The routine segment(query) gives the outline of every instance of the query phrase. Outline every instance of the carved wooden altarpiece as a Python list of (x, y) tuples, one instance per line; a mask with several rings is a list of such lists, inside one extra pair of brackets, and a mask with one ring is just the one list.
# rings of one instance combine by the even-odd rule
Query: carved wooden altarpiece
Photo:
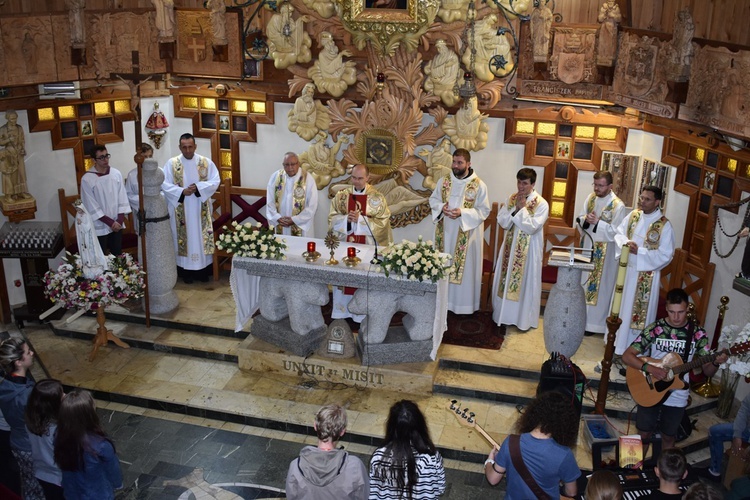
[(226, 13), (226, 30), (229, 43), (226, 61), (215, 60), (212, 47), (214, 43), (211, 21), (204, 8), (192, 10), (180, 9), (176, 11), (176, 33), (177, 37), (176, 46), (176, 57), (173, 61), (173, 72), (183, 75), (208, 76), (230, 78), (241, 78), (243, 71), (243, 61), (240, 12), (235, 9), (228, 9)]

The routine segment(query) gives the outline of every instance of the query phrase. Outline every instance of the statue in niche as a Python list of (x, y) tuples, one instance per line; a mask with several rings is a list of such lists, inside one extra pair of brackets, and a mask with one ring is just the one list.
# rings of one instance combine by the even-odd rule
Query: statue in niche
[(24, 132), (21, 126), (17, 124), (18, 114), (13, 109), (5, 112), (6, 123), (0, 129), (0, 144), (4, 149), (0, 151), (0, 171), (2, 175), (2, 184), (4, 199), (7, 203), (32, 198), (28, 191), (24, 159), (26, 153)]
[(309, 21), (309, 16), (302, 15), (295, 21), (292, 16), (294, 11), (293, 5), (285, 2), (280, 8), (280, 13), (274, 14), (267, 25), (266, 32), (268, 39), (269, 52), (274, 61), (274, 66), (278, 69), (284, 69), (293, 64), (310, 62), (311, 58), (310, 48), (312, 44), (311, 39), (304, 29), (304, 23)]
[(546, 0), (535, 0), (535, 7), (531, 15), (530, 26), (532, 38), (534, 63), (546, 63), (548, 59), (551, 27), (553, 18), (553, 14), (547, 5)]
[(486, 148), (489, 128), (487, 121), (488, 116), (479, 112), (476, 97), (470, 97), (465, 106), (461, 107), (458, 111), (455, 116), (447, 116), (441, 126), (444, 133), (449, 136), (450, 140), (456, 148), (464, 148), (470, 151), (477, 151)]
[[(481, 81), (490, 82), (497, 76), (504, 76), (510, 73), (515, 66), (511, 52), (510, 46), (505, 35), (498, 35), (495, 25), (498, 17), (494, 14), (490, 14), (477, 22), (475, 26), (475, 50), (474, 73)], [(502, 56), (506, 62), (504, 67), (494, 69), (494, 75), (490, 68), (490, 60), (495, 56)], [(471, 46), (467, 46), (462, 57), (462, 62), (467, 68), (471, 66)]]
[(435, 146), (430, 152), (424, 149), (418, 154), (421, 156), (427, 156), (426, 162), (427, 174), (423, 179), (422, 186), (433, 191), (437, 185), (437, 181), (446, 175), (451, 172), (452, 164), (451, 143), (448, 138), (443, 138), (440, 144)]
[(442, 102), (447, 106), (453, 106), (457, 104), (460, 99), (454, 92), (454, 87), (456, 84), (461, 85), (463, 82), (463, 76), (457, 54), (449, 48), (444, 39), (440, 39), (435, 43), (438, 53), (434, 58), (425, 65), (424, 70), (426, 77), (424, 84), (424, 89), (441, 98)]
[(225, 0), (208, 0), (206, 6), (210, 11), (210, 18), (212, 26), (213, 36), (213, 45), (219, 46), (228, 44), (226, 29), (226, 18), (225, 20), (226, 9)]
[(333, 178), (343, 176), (347, 171), (336, 158), (336, 156), (343, 145), (348, 143), (348, 137), (343, 135), (339, 136), (338, 140), (330, 147), (326, 145), (326, 140), (328, 136), (327, 132), (322, 131), (317, 134), (317, 142), (313, 143), (308, 150), (300, 154), (299, 159), (302, 168), (309, 173), (314, 179), (319, 190), (327, 186)]
[(602, 5), (598, 16), (598, 20), (601, 25), (599, 29), (597, 52), (597, 65), (610, 67), (614, 65), (616, 57), (617, 46), (618, 26), (622, 19), (620, 9), (615, 0), (607, 0)]
[(70, 29), (70, 38), (72, 46), (78, 48), (85, 47), (85, 26), (83, 17), (83, 11), (85, 8), (85, 0), (66, 0), (66, 5), (68, 9), (68, 13)]
[(158, 32), (159, 41), (170, 41), (174, 39), (175, 21), (174, 0), (151, 0), (152, 3), (156, 11), (156, 25)]
[(289, 122), (288, 127), (291, 132), (294, 132), (307, 141), (311, 140), (321, 131), (327, 131), (330, 124), (330, 117), (325, 106), (320, 101), (314, 100), (315, 84), (309, 83), (304, 86), (301, 97), (297, 98), (293, 107), (290, 111), (288, 115)]
[(304, 5), (309, 8), (316, 11), (320, 16), (326, 19), (331, 18), (336, 13), (335, 6), (333, 2), (328, 0), (303, 0)]
[(470, 0), (442, 0), (440, 3), (440, 7), (437, 15), (446, 23), (451, 23), (457, 21), (466, 21), (467, 17), (468, 7)]
[(675, 17), (673, 35), (669, 50), (670, 56), (667, 71), (668, 79), (673, 81), (684, 82), (688, 81), (690, 74), (690, 69), (694, 53), (694, 48), (692, 44), (692, 40), (695, 32), (695, 25), (688, 9), (684, 9), (676, 13)]
[(322, 32), (320, 36), (322, 48), (317, 59), (314, 63), (312, 67), (308, 69), (308, 75), (313, 81), (319, 92), (326, 92), (335, 97), (340, 97), (346, 90), (351, 85), (357, 82), (356, 65), (353, 61), (344, 61), (342, 57), (349, 57), (353, 54), (347, 50), (340, 51), (336, 45), (330, 32)]

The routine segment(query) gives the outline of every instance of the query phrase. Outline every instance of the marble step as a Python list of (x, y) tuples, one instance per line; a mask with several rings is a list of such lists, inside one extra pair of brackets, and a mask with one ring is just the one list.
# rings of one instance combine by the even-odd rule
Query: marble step
[[(433, 392), (449, 395), (457, 399), (466, 398), (513, 404), (525, 404), (533, 398), (536, 393), (538, 381), (528, 378), (464, 370), (441, 368), (437, 373), (433, 387)], [(635, 404), (627, 390), (616, 390), (610, 385), (605, 410), (610, 417), (622, 419), (634, 418)], [(693, 393), (692, 398), (692, 403), (688, 409), (688, 414), (695, 415), (711, 410), (716, 407), (716, 400), (705, 398)], [(583, 413), (589, 413), (593, 411), (597, 393), (592, 389), (584, 388)]]

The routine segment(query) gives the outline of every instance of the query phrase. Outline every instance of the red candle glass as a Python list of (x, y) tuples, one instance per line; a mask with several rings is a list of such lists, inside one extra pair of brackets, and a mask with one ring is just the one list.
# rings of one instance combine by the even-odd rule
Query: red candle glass
[(307, 252), (312, 254), (313, 253), (316, 251), (316, 243), (314, 242), (308, 242), (307, 245)]
[(356, 248), (354, 247), (348, 247), (347, 250), (347, 257), (350, 259), (352, 259), (356, 257)]

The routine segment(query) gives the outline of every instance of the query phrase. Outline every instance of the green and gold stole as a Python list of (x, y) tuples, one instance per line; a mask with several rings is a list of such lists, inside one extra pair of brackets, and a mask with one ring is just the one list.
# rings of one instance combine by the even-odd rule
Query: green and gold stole
[[(598, 296), (603, 269), (607, 252), (608, 242), (594, 242), (593, 249), (593, 260), (594, 268), (590, 273), (584, 287), (586, 302), (588, 305), (595, 306), (598, 301)], [(616, 210), (622, 202), (618, 197), (613, 196), (611, 202), (601, 211), (600, 220), (605, 222), (611, 224)], [(585, 204), (587, 213), (593, 212), (595, 208), (596, 194), (593, 193), (589, 195)]]
[[(450, 283), (455, 284), (461, 284), (463, 275), (469, 236), (463, 229), (459, 228), (453, 255), (453, 263), (451, 274)], [(473, 208), (478, 194), (479, 178), (475, 176), (467, 185), (464, 191), (462, 208), (469, 209)], [(435, 239), (436, 247), (439, 251), (444, 252), (444, 215), (438, 221), (435, 234)], [(450, 196), (452, 184), (451, 173), (442, 178), (441, 193), (443, 204), (447, 203)]]
[[(511, 262), (511, 250), (513, 239), (517, 229), (515, 225), (512, 225), (506, 232), (501, 270), (501, 279), (498, 289), (497, 296), (502, 298), (504, 294), (507, 280), (507, 284), (508, 290), (504, 297), (510, 300), (518, 301), (520, 297), (525, 267), (527, 261), (530, 239), (530, 235), (522, 231), (518, 231), (518, 236), (512, 263)], [(537, 194), (531, 202), (527, 203), (525, 207), (529, 213), (533, 218), (535, 210), (539, 203), (540, 196)], [(515, 208), (517, 193), (514, 193), (509, 199), (507, 209), (512, 212)], [(508, 268), (510, 264), (510, 273), (508, 273)]]
[[(635, 295), (632, 312), (630, 328), (641, 330), (646, 327), (646, 320), (651, 292), (652, 292), (654, 271), (639, 271), (637, 278)], [(648, 229), (643, 244), (648, 250), (653, 250), (658, 249), (662, 231), (667, 221), (667, 217), (663, 216), (651, 224)], [(632, 241), (635, 229), (643, 214), (641, 210), (636, 209), (631, 213), (627, 229), (627, 238)]]
[[(214, 253), (214, 246), (212, 216), (210, 209), (210, 199), (201, 203), (201, 213), (200, 220), (204, 254), (211, 255)], [(175, 210), (175, 219), (177, 239), (178, 255), (183, 257), (187, 257), (187, 228), (184, 208), (184, 204), (178, 204)], [(184, 168), (180, 161), (179, 156), (172, 159), (171, 165), (174, 184), (184, 187)], [(197, 164), (200, 181), (205, 181), (208, 176), (208, 170), (209, 166), (207, 158), (198, 156)]]
[[(293, 203), (292, 216), (296, 216), (304, 210), (306, 201), (306, 175), (304, 171), (300, 170), (300, 178), (295, 182), (293, 192)], [(283, 196), (287, 177), (283, 169), (278, 172), (277, 181), (275, 185), (274, 199), (277, 211), (280, 211), (281, 197)], [(295, 223), (291, 228), (291, 232), (293, 236), (302, 236), (302, 231)], [(276, 234), (282, 234), (284, 228), (278, 224), (275, 229)]]

